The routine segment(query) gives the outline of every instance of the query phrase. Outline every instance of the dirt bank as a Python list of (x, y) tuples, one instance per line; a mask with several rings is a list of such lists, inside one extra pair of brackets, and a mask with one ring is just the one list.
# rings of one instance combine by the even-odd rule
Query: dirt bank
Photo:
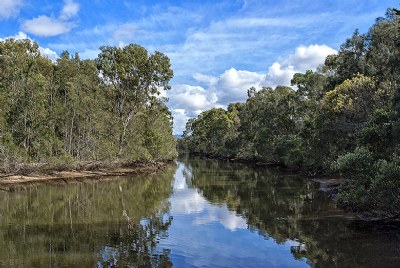
[(131, 174), (146, 174), (153, 173), (166, 168), (172, 162), (168, 161), (151, 161), (147, 162), (136, 162), (128, 164), (118, 164), (88, 163), (80, 163), (78, 169), (68, 170), (51, 170), (43, 168), (28, 169), (17, 173), (10, 174), (0, 173), (0, 190), (7, 191), (12, 191), (20, 187), (43, 183), (63, 183), (78, 182), (88, 180), (105, 180), (112, 179), (119, 176), (123, 176)]

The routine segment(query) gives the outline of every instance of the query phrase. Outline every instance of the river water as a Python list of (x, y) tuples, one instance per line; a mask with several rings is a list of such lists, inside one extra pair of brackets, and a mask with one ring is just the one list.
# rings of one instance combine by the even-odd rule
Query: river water
[(318, 190), (318, 185), (304, 178), (297, 176), (235, 163), (195, 158), (181, 157), (168, 169), (160, 173), (143, 176), (132, 176), (115, 179), (58, 185), (37, 185), (13, 192), (0, 192), (0, 267), (237, 267), (400, 267), (400, 233), (393, 225), (381, 228), (359, 221), (351, 214), (338, 209), (324, 193)]

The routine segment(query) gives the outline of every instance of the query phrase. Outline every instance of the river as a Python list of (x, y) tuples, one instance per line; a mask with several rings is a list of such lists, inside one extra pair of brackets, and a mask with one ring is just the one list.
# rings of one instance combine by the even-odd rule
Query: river
[(293, 174), (285, 174), (263, 168), (253, 168), (242, 164), (182, 156), (165, 171), (151, 175), (131, 176), (98, 181), (93, 180), (62, 185), (37, 185), (13, 192), (0, 192), (0, 267), (238, 267), (400, 267), (400, 233), (393, 225), (380, 228), (360, 221), (352, 214), (339, 209), (323, 192), (319, 191), (317, 183)]

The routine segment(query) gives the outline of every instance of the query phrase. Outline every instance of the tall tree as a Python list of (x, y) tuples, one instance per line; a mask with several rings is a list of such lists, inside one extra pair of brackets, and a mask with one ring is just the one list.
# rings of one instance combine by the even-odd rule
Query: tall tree
[(118, 155), (120, 156), (124, 147), (127, 130), (132, 119), (140, 114), (144, 107), (150, 103), (154, 95), (160, 94), (160, 90), (166, 90), (170, 89), (169, 82), (173, 76), (173, 72), (170, 66), (169, 58), (160, 52), (156, 52), (153, 54), (149, 54), (146, 49), (138, 45), (131, 44), (123, 48), (105, 46), (107, 47), (101, 47), (101, 51), (96, 61), (105, 85), (111, 87), (111, 96), (114, 101), (119, 127), (118, 148)]

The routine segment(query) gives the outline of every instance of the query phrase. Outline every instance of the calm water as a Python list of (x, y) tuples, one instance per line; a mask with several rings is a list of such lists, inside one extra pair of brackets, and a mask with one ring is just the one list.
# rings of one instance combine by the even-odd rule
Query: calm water
[(116, 180), (79, 183), (64, 185), (42, 185), (11, 193), (0, 192), (0, 266), (5, 267), (212, 267), (400, 267), (400, 233), (394, 228), (377, 229), (357, 221), (353, 216), (340, 210), (310, 181), (297, 177), (225, 162), (183, 157), (174, 166), (162, 173), (148, 176), (120, 178)]

